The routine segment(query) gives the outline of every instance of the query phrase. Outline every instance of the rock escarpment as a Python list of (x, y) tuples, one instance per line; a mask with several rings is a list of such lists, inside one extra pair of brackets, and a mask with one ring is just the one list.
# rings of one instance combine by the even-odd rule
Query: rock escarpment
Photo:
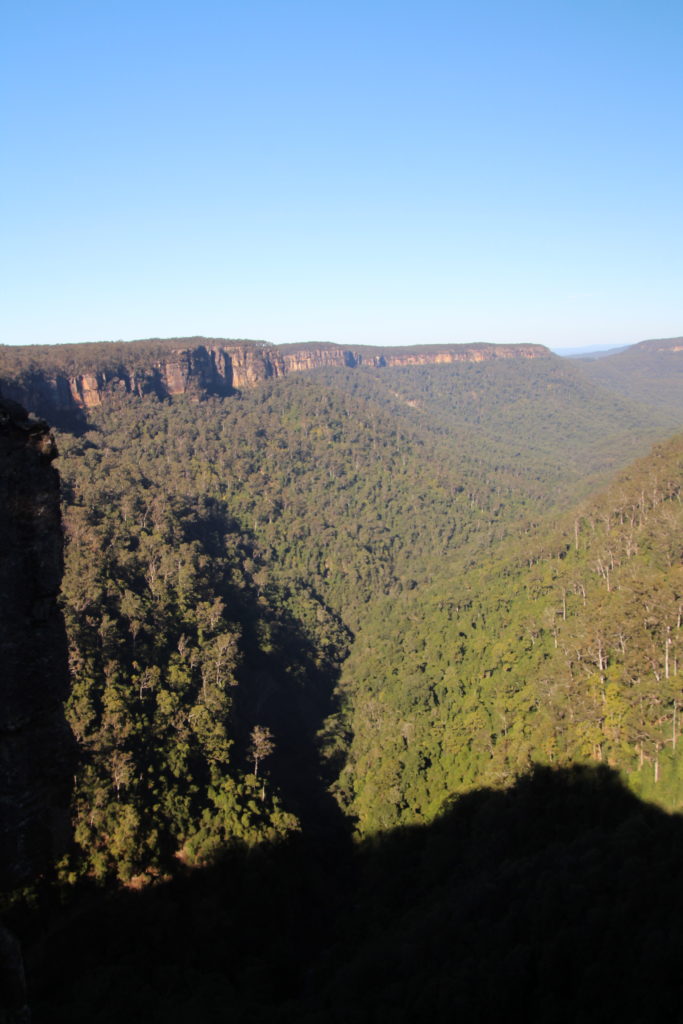
[(383, 348), (364, 346), (351, 349), (329, 343), (275, 346), (264, 343), (194, 338), (118, 343), (100, 343), (79, 345), (11, 347), (0, 345), (0, 395), (18, 401), (43, 416), (62, 423), (69, 414), (76, 416), (118, 393), (155, 394), (163, 399), (183, 394), (195, 399), (211, 396), (226, 396), (271, 379), (325, 367), (381, 367), (488, 361), (496, 359), (529, 359), (550, 354), (545, 347), (537, 345), (449, 345)]
[(75, 759), (73, 741), (65, 719), (62, 705), (68, 690), (67, 650), (64, 623), (56, 603), (62, 575), (62, 542), (58, 474), (50, 464), (57, 453), (46, 424), (29, 418), (23, 409), (11, 402), (0, 402), (0, 889), (9, 889), (25, 883), (46, 870), (65, 847), (69, 834), (69, 803)]

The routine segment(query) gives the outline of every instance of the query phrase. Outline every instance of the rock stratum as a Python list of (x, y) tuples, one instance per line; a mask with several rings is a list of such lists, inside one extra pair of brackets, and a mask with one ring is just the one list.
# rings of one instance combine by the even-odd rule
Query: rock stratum
[(57, 598), (62, 576), (62, 539), (58, 474), (51, 464), (57, 452), (46, 423), (30, 418), (16, 403), (0, 400), (0, 649), (0, 889), (7, 890), (27, 882), (44, 872), (64, 850), (69, 837), (69, 805), (75, 760), (73, 740), (62, 709), (69, 687), (66, 633)]
[(186, 394), (196, 400), (210, 396), (228, 396), (265, 381), (326, 367), (378, 367), (477, 362), (505, 359), (530, 359), (549, 355), (549, 350), (540, 345), (502, 345), (484, 344), (378, 348), (363, 346), (352, 349), (329, 343), (274, 346), (266, 343), (198, 338), (113, 343), (109, 342), (76, 345), (0, 347), (0, 396), (15, 400), (41, 415), (58, 421), (65, 414), (81, 414), (116, 394), (154, 394), (163, 399)]

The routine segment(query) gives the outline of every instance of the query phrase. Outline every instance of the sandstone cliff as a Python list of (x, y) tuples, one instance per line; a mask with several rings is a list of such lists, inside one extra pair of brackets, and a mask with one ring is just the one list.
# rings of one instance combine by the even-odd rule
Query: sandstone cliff
[(0, 402), (0, 890), (15, 887), (43, 872), (65, 848), (69, 833), (69, 803), (74, 765), (74, 746), (61, 706), (68, 691), (66, 635), (56, 600), (62, 577), (62, 542), (58, 475), (50, 463), (57, 453), (45, 423), (29, 419), (24, 410), (10, 402)]
[(479, 362), (497, 359), (526, 359), (549, 355), (547, 348), (537, 345), (494, 345), (484, 344), (378, 348), (365, 346), (349, 349), (326, 342), (276, 346), (255, 342), (235, 342), (218, 339), (191, 338), (139, 342), (52, 346), (0, 347), (0, 395), (18, 401), (36, 413), (60, 422), (98, 405), (109, 396), (119, 393), (155, 394), (162, 398), (185, 395), (195, 398), (229, 395), (267, 380), (324, 367), (401, 366), (461, 362)]

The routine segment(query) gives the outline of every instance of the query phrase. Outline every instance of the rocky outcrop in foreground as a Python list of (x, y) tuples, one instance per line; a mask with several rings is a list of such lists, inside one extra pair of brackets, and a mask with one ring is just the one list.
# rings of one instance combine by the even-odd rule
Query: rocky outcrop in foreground
[(350, 349), (328, 343), (276, 346), (254, 342), (234, 342), (217, 339), (191, 338), (122, 343), (99, 343), (79, 345), (20, 347), (0, 346), (0, 393), (51, 419), (63, 420), (63, 414), (77, 414), (101, 404), (109, 396), (122, 393), (155, 394), (162, 399), (184, 394), (195, 399), (211, 396), (226, 396), (268, 380), (325, 367), (383, 367), (489, 361), (499, 359), (527, 359), (550, 355), (546, 348), (539, 345), (496, 345), (484, 344), (378, 348), (366, 346)]
[(6, 890), (27, 882), (46, 870), (64, 849), (69, 836), (69, 803), (74, 765), (74, 745), (62, 708), (68, 689), (67, 651), (64, 624), (56, 603), (62, 575), (62, 542), (58, 474), (50, 463), (57, 453), (46, 424), (32, 419), (15, 403), (0, 400), (0, 889)]

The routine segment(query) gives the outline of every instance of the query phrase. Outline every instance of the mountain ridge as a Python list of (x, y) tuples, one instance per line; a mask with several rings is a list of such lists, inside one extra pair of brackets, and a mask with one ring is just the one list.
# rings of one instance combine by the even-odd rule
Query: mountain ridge
[(680, 384), (683, 371), (683, 336), (661, 339), (649, 339), (623, 349), (610, 352), (593, 359), (576, 359), (583, 373), (595, 383), (631, 402), (646, 405), (655, 412), (661, 420), (668, 419), (674, 427), (680, 418)]
[(497, 345), (482, 343), (467, 345), (433, 345), (405, 347), (342, 346), (327, 342), (275, 346), (268, 343), (194, 337), (185, 339), (154, 339), (122, 343), (102, 342), (81, 345), (0, 347), (0, 395), (18, 401), (43, 415), (78, 413), (98, 406), (111, 394), (156, 394), (160, 399), (186, 395), (197, 400), (211, 396), (225, 397), (264, 381), (324, 367), (372, 367), (424, 365), (434, 363), (481, 362), (496, 359), (536, 358), (550, 353), (541, 345)]

